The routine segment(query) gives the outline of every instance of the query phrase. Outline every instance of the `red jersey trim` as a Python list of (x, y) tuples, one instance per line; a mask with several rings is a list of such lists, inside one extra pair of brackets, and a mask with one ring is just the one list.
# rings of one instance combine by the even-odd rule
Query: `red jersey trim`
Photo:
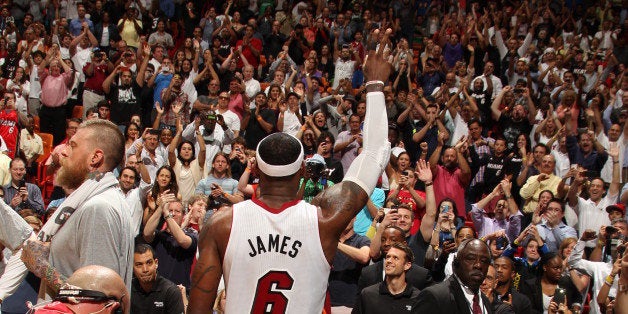
[(287, 208), (295, 205), (301, 201), (300, 199), (289, 201), (285, 203), (279, 208), (272, 208), (257, 198), (252, 198), (251, 200), (256, 204), (268, 211), (274, 214), (278, 214), (282, 212)]

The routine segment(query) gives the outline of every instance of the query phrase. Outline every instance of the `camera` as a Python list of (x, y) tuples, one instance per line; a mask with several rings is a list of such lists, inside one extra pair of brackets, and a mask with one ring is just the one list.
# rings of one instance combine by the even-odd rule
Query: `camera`
[(327, 169), (325, 164), (315, 161), (309, 162), (308, 160), (305, 165), (306, 171), (313, 177), (317, 178), (321, 178), (325, 174)]

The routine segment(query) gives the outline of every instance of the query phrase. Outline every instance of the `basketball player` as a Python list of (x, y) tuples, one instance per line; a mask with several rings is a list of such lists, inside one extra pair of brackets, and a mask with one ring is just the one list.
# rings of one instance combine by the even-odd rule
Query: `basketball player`
[[(224, 274), (228, 298), (226, 306), (226, 313), (322, 313), (329, 273), (341, 232), (366, 203), (388, 161), (390, 146), (387, 140), (387, 121), (382, 80), (386, 80), (391, 70), (390, 65), (382, 58), (383, 43), (378, 52), (371, 51), (364, 71), (369, 81), (366, 85), (367, 110), (363, 130), (363, 151), (353, 162), (342, 182), (327, 189), (312, 201), (312, 206), (300, 200), (295, 200), (303, 167), (303, 148), (298, 140), (283, 133), (275, 133), (262, 140), (257, 147), (257, 164), (260, 171), (260, 196), (256, 199), (235, 204), (232, 208), (221, 210), (214, 214), (200, 236), (199, 244), (200, 256), (192, 276), (191, 299), (187, 313), (207, 313), (216, 295), (220, 277)], [(384, 44), (392, 31), (388, 29), (382, 39)]]

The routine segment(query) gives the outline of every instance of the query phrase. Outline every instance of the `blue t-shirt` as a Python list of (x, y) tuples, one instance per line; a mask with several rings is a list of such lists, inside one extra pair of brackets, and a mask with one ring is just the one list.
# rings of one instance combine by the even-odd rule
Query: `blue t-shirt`
[(172, 79), (173, 75), (172, 73), (167, 74), (159, 73), (155, 79), (154, 84), (154, 96), (153, 104), (154, 106), (154, 102), (158, 102), (163, 105), (161, 101), (161, 94), (162, 90), (168, 87)]
[[(361, 211), (357, 214), (356, 219), (354, 223), (354, 232), (360, 235), (365, 236), (368, 229), (372, 222), (373, 218), (370, 214), (368, 210), (367, 206), (364, 206)], [(370, 200), (378, 207), (383, 207), (385, 200), (385, 194), (383, 190), (376, 187), (370, 197)]]
[(233, 195), (238, 191), (237, 186), (239, 182), (230, 177), (227, 177), (219, 179), (214, 177), (210, 174), (205, 178), (200, 181), (199, 182), (195, 190), (195, 194), (200, 194), (211, 195), (211, 187), (213, 183), (214, 183), (220, 186), (224, 192)]

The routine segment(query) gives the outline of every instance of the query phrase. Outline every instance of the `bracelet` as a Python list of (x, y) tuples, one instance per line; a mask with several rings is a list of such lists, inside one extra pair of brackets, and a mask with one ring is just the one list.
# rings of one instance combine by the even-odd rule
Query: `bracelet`
[(301, 131), (305, 131), (307, 128), (304, 124), (301, 128)]
[(605, 282), (603, 282), (611, 287), (614, 282), (614, 277), (613, 277), (610, 275), (609, 275), (605, 278)]
[(227, 198), (228, 194), (229, 193), (224, 192), (223, 195), (223, 197)]
[(618, 291), (621, 292), (627, 292), (628, 290), (628, 285), (620, 283), (618, 285)]
[(515, 239), (513, 242), (514, 245), (519, 246), (519, 243), (518, 239)]
[(249, 172), (252, 170), (248, 167), (246, 167), (245, 172)]
[(258, 115), (257, 117), (256, 115), (256, 120), (260, 121), (260, 120), (264, 119), (262, 117)]
[(383, 81), (375, 80), (374, 81), (370, 81), (365, 84), (365, 90), (368, 92), (382, 92), (384, 87), (384, 83)]
[(169, 215), (164, 216), (165, 221), (166, 220), (170, 218), (173, 218), (173, 214), (171, 213), (167, 214)]
[(505, 195), (506, 200), (507, 199), (511, 199), (512, 197), (512, 195)]
[(426, 182), (425, 185), (425, 187), (432, 186), (433, 185), (433, 181), (429, 181), (431, 182)]
[(599, 246), (604, 246), (605, 244), (605, 242), (598, 239), (597, 244)]
[(618, 161), (613, 161), (613, 164), (618, 164), (620, 162)]

